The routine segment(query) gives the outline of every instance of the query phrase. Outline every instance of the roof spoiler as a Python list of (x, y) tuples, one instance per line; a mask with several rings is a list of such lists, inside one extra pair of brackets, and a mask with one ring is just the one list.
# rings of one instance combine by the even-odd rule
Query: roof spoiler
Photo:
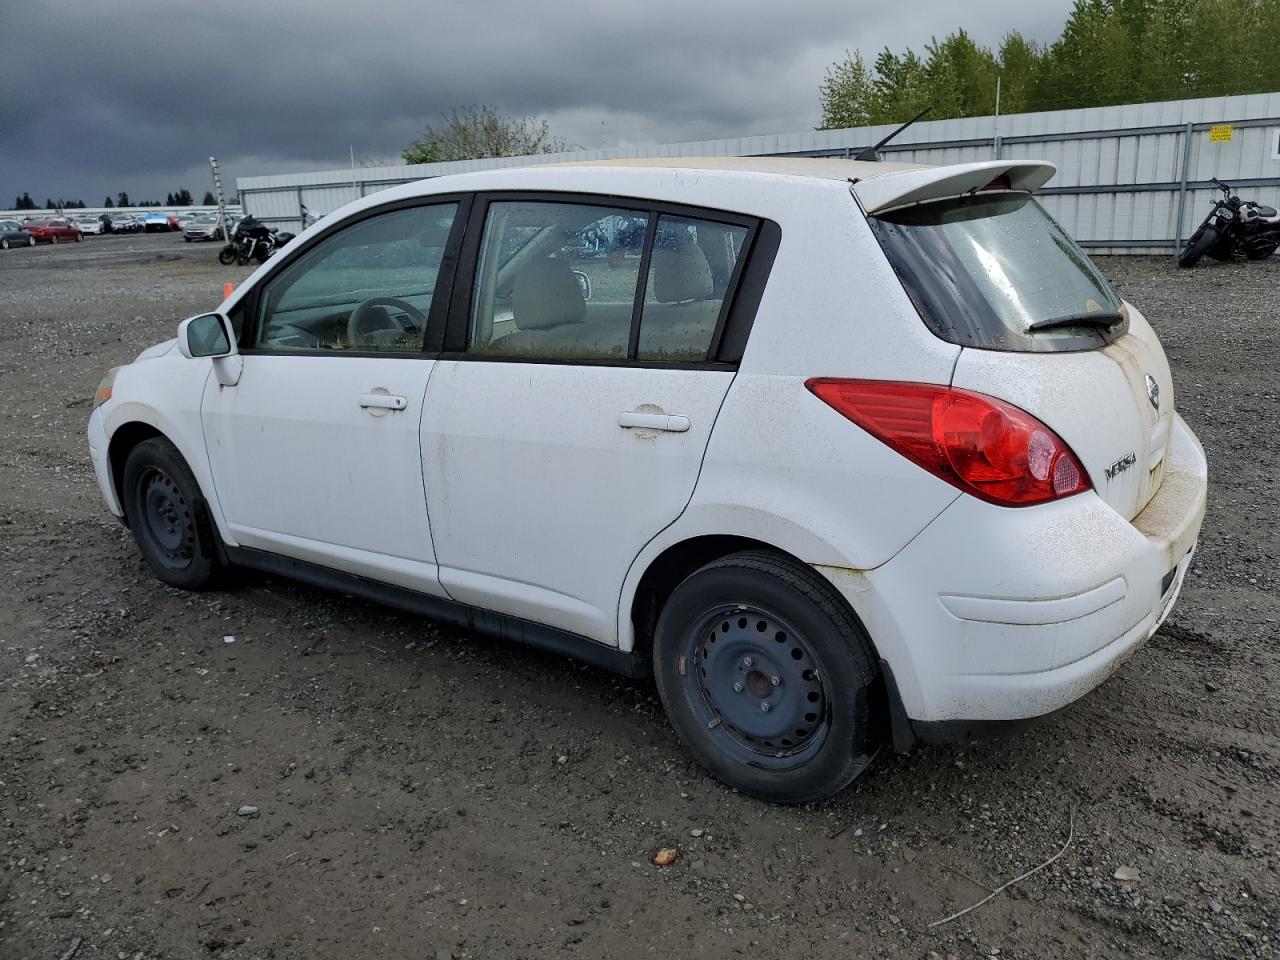
[(1057, 173), (1053, 163), (1038, 161), (1018, 162), (1006, 161), (987, 161), (973, 163), (890, 172), (860, 180), (851, 188), (867, 215), (874, 215), (901, 206), (973, 193), (986, 187), (999, 177), (1007, 178), (1008, 184), (1004, 189), (1032, 192), (1040, 188)]

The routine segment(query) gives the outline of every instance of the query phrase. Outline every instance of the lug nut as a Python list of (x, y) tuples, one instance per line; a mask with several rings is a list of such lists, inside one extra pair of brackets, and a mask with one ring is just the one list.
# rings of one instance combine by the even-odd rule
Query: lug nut
[(745, 657), (743, 661), (743, 666), (748, 668), (753, 665), (753, 659), (750, 657)]
[(780, 678), (777, 676), (772, 676), (770, 679), (771, 685), (776, 687), (780, 685)]
[(767, 702), (761, 702), (761, 708), (762, 712), (768, 712), (770, 709), (770, 704)]
[(743, 689), (743, 684), (740, 682), (735, 682), (733, 685), (733, 689), (735, 693), (741, 693)]

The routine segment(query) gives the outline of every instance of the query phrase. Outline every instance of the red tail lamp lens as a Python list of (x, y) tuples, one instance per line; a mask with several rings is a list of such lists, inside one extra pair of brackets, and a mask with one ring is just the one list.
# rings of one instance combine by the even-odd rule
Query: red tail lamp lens
[(815, 378), (805, 382), (808, 389), (842, 415), (923, 468), (960, 489), (989, 502), (1005, 506), (1025, 506), (1054, 500), (1091, 489), (1086, 473), (1072, 451), (1051, 429), (1022, 409), (987, 395), (939, 385), (903, 382)]

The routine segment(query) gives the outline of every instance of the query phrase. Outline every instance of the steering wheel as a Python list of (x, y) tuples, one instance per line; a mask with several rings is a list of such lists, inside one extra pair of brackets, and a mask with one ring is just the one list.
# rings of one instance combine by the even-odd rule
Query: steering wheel
[[(382, 347), (390, 346), (408, 334), (420, 333), (425, 323), (425, 314), (409, 303), (396, 297), (374, 297), (362, 301), (350, 314), (347, 325), (347, 338), (352, 347), (367, 344)], [(411, 325), (407, 326), (390, 314), (388, 307), (401, 311), (410, 318)]]

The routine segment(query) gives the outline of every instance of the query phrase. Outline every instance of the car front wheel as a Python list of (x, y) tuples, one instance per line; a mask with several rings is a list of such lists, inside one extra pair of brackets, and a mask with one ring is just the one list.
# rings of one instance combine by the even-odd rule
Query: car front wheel
[(8, 250), (10, 246), (8, 239), (0, 239), (0, 249)]
[(654, 635), (654, 665), (658, 690), (677, 734), (703, 765), (727, 785), (762, 799), (790, 803), (814, 801), (836, 794), (869, 765), (884, 739), (878, 662), (868, 635), (833, 587), (810, 567), (766, 551), (734, 554), (704, 566), (680, 583), (664, 606)]
[(221, 570), (215, 533), (197, 482), (188, 464), (170, 441), (159, 436), (139, 443), (126, 458), (123, 481), (125, 510), (130, 529), (145, 560), (157, 577), (166, 583), (188, 589), (199, 589), (210, 584)]

